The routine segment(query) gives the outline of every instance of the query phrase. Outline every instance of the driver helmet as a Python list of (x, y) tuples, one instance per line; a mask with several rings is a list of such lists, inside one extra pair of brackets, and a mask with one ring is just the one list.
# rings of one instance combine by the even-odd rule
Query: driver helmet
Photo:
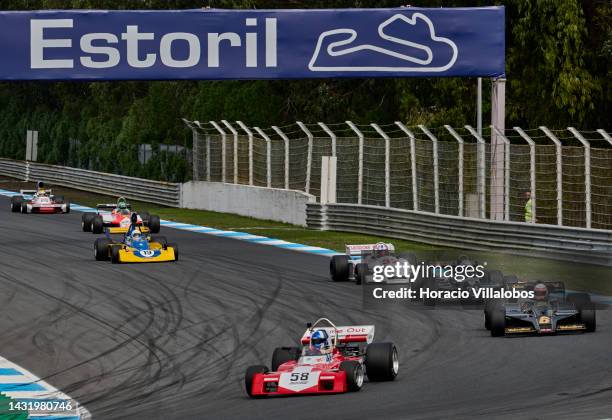
[(534, 292), (534, 299), (537, 301), (545, 301), (548, 296), (548, 290), (545, 284), (540, 283), (535, 285), (533, 290)]
[(387, 244), (380, 242), (382, 243), (378, 243), (374, 246), (373, 253), (373, 257), (376, 258), (380, 258), (385, 257), (389, 255), (389, 248)]
[(129, 244), (133, 247), (139, 250), (143, 250), (148, 249), (148, 245), (146, 237), (143, 235), (139, 229), (135, 229), (131, 234), (129, 238)]
[(329, 349), (329, 336), (325, 330), (316, 330), (311, 334), (310, 341), (310, 348), (322, 352)]

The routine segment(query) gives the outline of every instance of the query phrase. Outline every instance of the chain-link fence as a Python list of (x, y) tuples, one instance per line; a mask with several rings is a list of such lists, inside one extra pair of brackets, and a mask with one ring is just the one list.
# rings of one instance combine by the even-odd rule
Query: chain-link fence
[(249, 127), (242, 123), (225, 121), (204, 123), (184, 120), (193, 132), (193, 179), (299, 190), (315, 195), (319, 199), (321, 188), (321, 161), (324, 156), (337, 156), (336, 202), (379, 206), (423, 211), (442, 214), (525, 222), (528, 208), (532, 210), (534, 223), (593, 228), (612, 229), (612, 139), (606, 131), (549, 130), (545, 127), (523, 130), (517, 127), (500, 132), (487, 127), (480, 135), (470, 127), (452, 128), (448, 126), (429, 128), (421, 126), (407, 127), (400, 123), (381, 125), (329, 124), (297, 124), (267, 128)]

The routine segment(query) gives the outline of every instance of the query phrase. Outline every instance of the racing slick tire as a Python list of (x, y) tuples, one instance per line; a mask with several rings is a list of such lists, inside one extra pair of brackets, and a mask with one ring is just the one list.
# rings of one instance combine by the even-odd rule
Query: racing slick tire
[(10, 206), (11, 208), (11, 212), (20, 212), (22, 203), (23, 201), (23, 197), (21, 196), (14, 196), (12, 197), (11, 198), (11, 202)]
[(159, 233), (160, 231), (160, 220), (159, 216), (155, 215), (150, 215), (147, 224), (149, 229), (151, 233)]
[(362, 364), (356, 361), (344, 361), (339, 365), (339, 370), (345, 372), (347, 389), (350, 392), (356, 392), (360, 391), (363, 385), (364, 379), (364, 370)]
[(365, 283), (367, 271), (367, 265), (364, 263), (358, 263), (355, 268), (355, 281), (357, 285), (362, 285), (360, 284)]
[(334, 282), (339, 282), (348, 281), (350, 273), (351, 266), (349, 261), (349, 257), (345, 255), (335, 255), (331, 257), (330, 266), (330, 274)]
[(82, 230), (85, 232), (91, 232), (92, 230), (92, 226), (93, 218), (95, 217), (96, 213), (88, 212), (82, 214), (82, 221), (81, 226), (82, 224)]
[(106, 238), (98, 238), (94, 243), (94, 256), (97, 261), (105, 261), (109, 260), (109, 249), (110, 241)]
[(572, 303), (575, 305), (576, 309), (580, 311), (584, 308), (590, 308), (592, 304), (589, 294), (585, 293), (568, 293), (567, 297), (567, 301)]
[(399, 361), (397, 349), (393, 343), (386, 343), (375, 343), (369, 344), (366, 348), (365, 365), (368, 378), (370, 382), (393, 381), (399, 373)]
[(300, 353), (300, 349), (297, 347), (279, 347), (274, 350), (273, 354), (271, 366), (272, 371), (278, 371), (279, 366), (289, 361), (295, 361), (299, 359)]
[(144, 211), (140, 213), (139, 214), (142, 220), (144, 225), (148, 224), (150, 216), (150, 215), (148, 212)]
[(584, 324), (586, 328), (585, 332), (595, 332), (596, 328), (596, 315), (594, 309), (588, 309), (584, 308), (580, 310), (580, 320)]
[(168, 242), (166, 237), (164, 236), (152, 236), (151, 238), (151, 242), (155, 242), (160, 244), (164, 249), (168, 246)]
[(500, 337), (505, 335), (506, 320), (505, 317), (505, 307), (502, 305), (496, 305), (493, 309), (490, 314), (490, 333), (492, 337)]
[(245, 389), (248, 395), (253, 398), (259, 397), (252, 394), (252, 387), (254, 376), (257, 374), (263, 373), (264, 374), (270, 372), (266, 366), (258, 365), (254, 365), (256, 366), (251, 366), (247, 368), (245, 376)]
[(168, 243), (167, 246), (167, 248), (171, 248), (174, 250), (175, 260), (176, 261), (180, 260), (179, 259), (179, 249), (177, 244), (173, 243)]
[(92, 233), (95, 234), (99, 234), (103, 233), (104, 229), (104, 224), (102, 216), (99, 215), (95, 215), (92, 220), (91, 229)]
[(22, 214), (28, 214), (27, 207), (27, 203), (24, 201), (22, 201), (21, 205), (21, 209), (20, 209)]
[(411, 252), (403, 252), (405, 253), (400, 253), (399, 256), (400, 259), (404, 259), (409, 262), (410, 265), (415, 266), (417, 265), (417, 258), (415, 253)]
[(491, 314), (495, 309), (497, 305), (497, 301), (496, 303), (493, 299), (489, 299), (485, 301), (484, 307), (485, 329), (490, 330), (491, 328)]
[(121, 248), (120, 246), (113, 246), (112, 245), (110, 255), (111, 253), (111, 261), (113, 264), (117, 264), (121, 262), (120, 259), (120, 254), (119, 252)]

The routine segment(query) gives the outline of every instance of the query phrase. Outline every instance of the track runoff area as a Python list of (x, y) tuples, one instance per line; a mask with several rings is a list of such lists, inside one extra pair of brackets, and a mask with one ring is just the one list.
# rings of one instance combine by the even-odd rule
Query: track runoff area
[[(505, 297), (507, 304), (471, 308), (470, 297), (451, 289), (448, 296), (420, 295), (422, 291), (443, 287), (478, 263), (458, 259), (423, 263), (422, 273), (373, 272), (394, 258), (419, 266), (412, 255), (392, 256), (386, 243), (339, 256), (328, 250), (240, 233), (170, 222), (162, 223), (163, 234), (181, 247), (181, 260), (162, 264), (112, 264), (94, 259), (92, 247), (94, 236), (81, 230), (81, 213), (37, 215), (8, 212), (0, 220), (0, 259), (2, 356), (0, 360), (0, 391), (25, 407), (31, 418), (167, 419), (172, 418), (433, 418), (602, 418), (611, 417), (612, 363), (611, 311), (598, 310), (596, 332), (591, 301), (578, 293), (564, 310), (576, 335), (551, 334), (552, 324), (562, 319), (543, 305), (513, 306), (513, 296)], [(0, 45), (5, 54), (0, 71), (1, 80), (78, 80), (255, 79), (357, 77), (504, 77), (504, 7), (447, 9), (357, 9), (308, 11), (200, 10), (176, 11), (113, 11), (1, 12)], [(541, 287), (486, 269), (477, 280), (483, 294), (499, 292), (499, 285), (516, 284), (526, 301), (540, 302)], [(249, 398), (258, 396), (294, 393), (335, 394), (301, 398)], [(501, 85), (496, 82), (495, 123), (503, 112)], [(546, 294), (566, 292), (560, 284), (545, 284)], [(156, 254), (157, 248), (132, 250), (145, 259)], [(416, 57), (401, 53), (407, 44), (421, 51)], [(419, 296), (404, 296), (407, 280)], [(523, 333), (515, 339), (494, 337), (516, 333)], [(10, 192), (0, 202), (8, 210)], [(435, 268), (454, 271), (448, 277)], [(42, 401), (64, 405), (42, 407)]]

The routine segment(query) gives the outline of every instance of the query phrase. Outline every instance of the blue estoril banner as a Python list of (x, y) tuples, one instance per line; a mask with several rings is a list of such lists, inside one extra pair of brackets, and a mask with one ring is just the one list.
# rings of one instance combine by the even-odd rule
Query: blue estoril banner
[(212, 9), (165, 11), (64, 11), (0, 12), (0, 80), (44, 80), (233, 79), (278, 79), (340, 77), (417, 77), (471, 76), (494, 77), (505, 73), (504, 7), (427, 9), (410, 7), (393, 9), (291, 10), (224, 10)]

